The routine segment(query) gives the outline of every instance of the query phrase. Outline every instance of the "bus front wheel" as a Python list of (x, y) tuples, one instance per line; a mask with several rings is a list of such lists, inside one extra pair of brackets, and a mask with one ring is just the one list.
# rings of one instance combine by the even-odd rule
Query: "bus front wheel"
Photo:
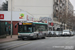
[(21, 39), (24, 40), (24, 38)]

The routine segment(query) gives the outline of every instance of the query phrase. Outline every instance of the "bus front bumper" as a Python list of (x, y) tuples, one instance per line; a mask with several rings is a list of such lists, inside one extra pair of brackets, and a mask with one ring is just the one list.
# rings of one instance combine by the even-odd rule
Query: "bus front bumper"
[(18, 36), (18, 38), (27, 38), (28, 39), (33, 38), (33, 36), (29, 36), (21, 35), (22, 36)]

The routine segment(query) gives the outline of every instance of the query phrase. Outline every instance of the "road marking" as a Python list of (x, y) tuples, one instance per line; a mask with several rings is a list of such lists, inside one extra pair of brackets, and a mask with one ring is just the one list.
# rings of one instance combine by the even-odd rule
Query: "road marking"
[(16, 42), (10, 42), (12, 43), (8, 43), (4, 44), (4, 43), (0, 45), (0, 48), (2, 46), (6, 46), (10, 44), (14, 44)]
[(65, 49), (71, 50), (74, 49), (74, 46), (52, 46), (52, 48), (54, 48)]
[(65, 46), (64, 50), (65, 49), (69, 49), (68, 50), (74, 49), (74, 46)]
[(28, 43), (24, 43), (19, 45), (13, 46), (9, 48), (1, 48), (7, 50), (8, 50), (18, 47), (29, 44), (31, 42), (26, 42)]
[(16, 43), (24, 43), (22, 42), (9, 42), (11, 43), (1, 44), (0, 47), (5, 46)]

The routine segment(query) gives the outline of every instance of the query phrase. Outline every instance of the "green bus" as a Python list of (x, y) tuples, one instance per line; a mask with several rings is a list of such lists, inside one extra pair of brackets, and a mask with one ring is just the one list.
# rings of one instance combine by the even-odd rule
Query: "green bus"
[(47, 23), (37, 22), (20, 22), (16, 24), (15, 25), (15, 29), (18, 24), (18, 38), (20, 38), (24, 40), (26, 38), (31, 39), (40, 38), (44, 38), (45, 40), (45, 38), (48, 33), (48, 24)]

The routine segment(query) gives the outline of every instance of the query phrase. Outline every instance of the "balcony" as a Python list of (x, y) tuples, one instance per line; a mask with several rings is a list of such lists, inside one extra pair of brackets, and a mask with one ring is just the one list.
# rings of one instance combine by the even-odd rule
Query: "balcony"
[(59, 1), (57, 0), (54, 1), (56, 2), (54, 3), (59, 4)]
[(55, 2), (58, 2), (58, 0), (55, 0)]
[(60, 8), (56, 7), (56, 11), (57, 10)]
[(64, 0), (62, 3), (65, 4), (66, 4)]
[(62, 3), (61, 2), (60, 7), (62, 7)]

